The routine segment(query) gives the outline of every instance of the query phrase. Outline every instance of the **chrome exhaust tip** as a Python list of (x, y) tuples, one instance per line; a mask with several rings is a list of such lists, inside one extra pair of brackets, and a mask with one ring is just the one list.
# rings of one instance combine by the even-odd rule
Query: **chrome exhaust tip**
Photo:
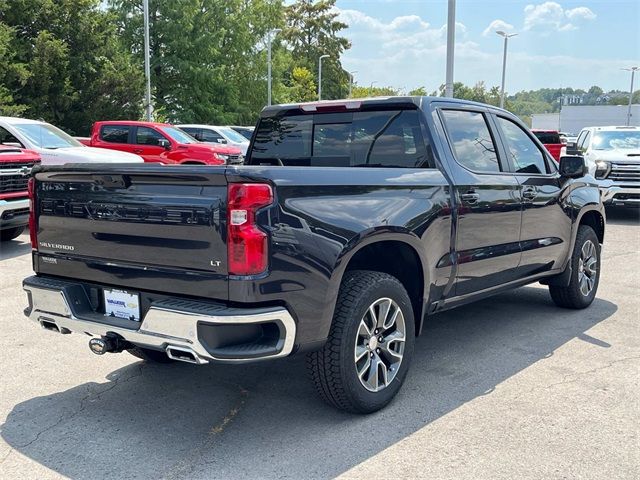
[(193, 364), (204, 364), (208, 362), (201, 358), (191, 349), (187, 347), (172, 346), (170, 345), (165, 350), (168, 357), (173, 360), (180, 361)]

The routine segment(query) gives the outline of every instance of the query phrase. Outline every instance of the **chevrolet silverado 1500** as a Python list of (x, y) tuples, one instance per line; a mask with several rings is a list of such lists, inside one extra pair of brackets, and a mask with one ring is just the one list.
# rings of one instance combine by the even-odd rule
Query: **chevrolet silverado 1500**
[(430, 97), (396, 97), (267, 107), (263, 110), (244, 166), (69, 166), (38, 168), (30, 188), (33, 205), (30, 227), (35, 275), (23, 280), (29, 303), (24, 313), (47, 329), (60, 333), (83, 332), (92, 335), (89, 348), (98, 353), (127, 351), (148, 361), (221, 362), (250, 362), (307, 353), (310, 373), (320, 395), (330, 404), (350, 412), (373, 412), (389, 403), (401, 386), (411, 363), (415, 340), (428, 315), (536, 281), (548, 284), (552, 300), (562, 308), (585, 308), (592, 303), (598, 286), (605, 218), (598, 188), (580, 156), (564, 156), (558, 165), (522, 122), (508, 112), (482, 104)]

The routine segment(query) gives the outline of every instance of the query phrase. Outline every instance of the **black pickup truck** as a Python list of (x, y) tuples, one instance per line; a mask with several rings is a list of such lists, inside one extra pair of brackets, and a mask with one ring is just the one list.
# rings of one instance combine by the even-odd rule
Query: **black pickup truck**
[(307, 353), (310, 373), (320, 395), (333, 406), (353, 412), (373, 412), (385, 406), (401, 388), (411, 362), (415, 339), (428, 315), (536, 281), (549, 285), (552, 300), (561, 307), (586, 308), (596, 295), (601, 266), (600, 251), (604, 236), (605, 216), (596, 181), (587, 174), (582, 157), (562, 157), (558, 167), (543, 146), (517, 118), (505, 111), (482, 104), (438, 98), (396, 97), (267, 107), (262, 111), (244, 166), (78, 165), (38, 167), (31, 183), (33, 265), (36, 275), (23, 280), (28, 299), (26, 315), (48, 330), (91, 334), (90, 347), (95, 353), (127, 351), (151, 362), (182, 361), (196, 364), (257, 361)]

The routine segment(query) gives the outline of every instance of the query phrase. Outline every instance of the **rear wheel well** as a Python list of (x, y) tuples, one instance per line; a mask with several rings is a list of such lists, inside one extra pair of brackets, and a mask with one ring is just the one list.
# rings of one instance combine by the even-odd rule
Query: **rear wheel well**
[(593, 211), (588, 211), (581, 217), (580, 221), (580, 225), (587, 225), (591, 227), (595, 232), (600, 244), (602, 244), (604, 240), (605, 224), (603, 216), (599, 212)]
[(422, 313), (424, 285), (422, 266), (419, 256), (413, 247), (401, 241), (382, 241), (365, 246), (352, 257), (347, 266), (346, 271), (357, 270), (367, 270), (383, 272), (393, 276), (401, 282), (411, 299), (415, 321), (415, 333), (419, 334), (422, 322)]

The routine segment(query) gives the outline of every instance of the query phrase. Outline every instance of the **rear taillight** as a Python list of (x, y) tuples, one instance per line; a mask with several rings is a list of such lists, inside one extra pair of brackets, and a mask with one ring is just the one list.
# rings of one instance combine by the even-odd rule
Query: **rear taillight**
[(228, 270), (230, 275), (254, 275), (264, 272), (268, 265), (268, 238), (266, 233), (259, 228), (256, 222), (256, 214), (258, 210), (273, 203), (273, 192), (271, 186), (267, 184), (249, 183), (230, 183), (228, 187), (228, 236), (227, 240), (228, 250)]
[(37, 238), (36, 209), (35, 178), (31, 177), (28, 181), (29, 211), (29, 230), (32, 249), (37, 249), (38, 245)]

